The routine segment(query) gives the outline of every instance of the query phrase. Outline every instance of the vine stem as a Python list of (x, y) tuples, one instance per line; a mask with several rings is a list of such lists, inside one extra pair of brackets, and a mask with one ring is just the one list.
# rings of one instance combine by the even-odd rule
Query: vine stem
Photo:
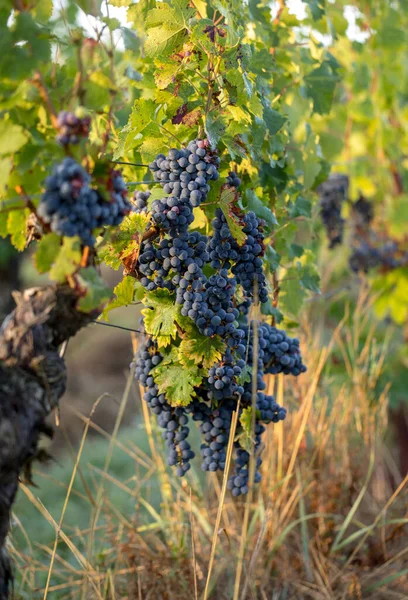
[(35, 87), (39, 90), (41, 96), (47, 107), (50, 114), (52, 124), (56, 129), (57, 125), (57, 112), (53, 104), (40, 72), (36, 72), (32, 80), (31, 81)]
[(31, 199), (25, 191), (23, 187), (19, 185), (18, 184), (15, 188), (18, 194), (23, 197), (24, 200), (26, 205), (25, 207), (29, 208), (30, 210), (36, 214), (36, 208)]
[(143, 167), (150, 168), (149, 165), (147, 165), (139, 163), (135, 163), (123, 161), (118, 161), (112, 160), (113, 163), (123, 165), (127, 165), (139, 167)]

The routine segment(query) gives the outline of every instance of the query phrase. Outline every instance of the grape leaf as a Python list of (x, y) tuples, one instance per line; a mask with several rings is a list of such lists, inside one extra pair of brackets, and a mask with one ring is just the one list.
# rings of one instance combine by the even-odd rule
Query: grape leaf
[(251, 380), (252, 372), (252, 368), (247, 364), (246, 363), (244, 367), (242, 370), (241, 374), (238, 379), (238, 382), (241, 386), (245, 383), (249, 383)]
[(296, 317), (297, 317), (302, 306), (304, 300), (306, 296), (306, 292), (299, 279), (297, 268), (288, 269), (285, 277), (281, 282), (280, 287), (281, 291), (280, 298), (280, 307), (284, 312)]
[(6, 213), (1, 213), (0, 211), (0, 237), (4, 238), (8, 236), (7, 222), (8, 214)]
[(304, 0), (309, 7), (313, 20), (317, 21), (323, 17), (325, 13), (325, 1), (323, 0)]
[(28, 137), (23, 128), (3, 118), (0, 122), (0, 155), (11, 154), (19, 150), (27, 141)]
[(78, 306), (79, 310), (83, 312), (89, 313), (96, 309), (100, 309), (111, 297), (112, 293), (110, 288), (107, 286), (94, 267), (88, 267), (80, 270), (77, 276), (79, 284), (86, 293), (79, 299)]
[(264, 204), (258, 197), (253, 190), (247, 188), (246, 195), (247, 205), (248, 209), (253, 211), (260, 218), (265, 220), (267, 224), (271, 227), (279, 224), (274, 214), (269, 207)]
[(76, 236), (77, 237), (64, 237), (62, 246), (49, 273), (50, 278), (59, 282), (64, 282), (68, 275), (72, 275), (78, 268), (80, 264), (82, 255), (81, 252), (81, 245), (80, 238)]
[(191, 332), (188, 332), (188, 337), (184, 337), (179, 347), (179, 359), (182, 364), (186, 366), (196, 365), (201, 365), (208, 370), (215, 363), (220, 361), (226, 348), (226, 344), (218, 335), (211, 338), (202, 335), (195, 327), (191, 327)]
[(172, 339), (176, 338), (177, 334), (177, 328), (176, 323), (180, 310), (179, 305), (174, 303), (174, 295), (170, 293), (168, 289), (159, 289), (152, 292), (147, 292), (143, 302), (146, 307), (141, 311), (145, 318), (144, 321), (146, 332), (154, 336), (157, 341), (159, 347), (165, 347), (171, 343)]
[(330, 112), (336, 85), (339, 79), (331, 61), (325, 60), (321, 65), (309, 73), (304, 79), (307, 96), (313, 100), (313, 108), (314, 112), (322, 115)]
[(149, 11), (145, 23), (148, 33), (145, 48), (147, 56), (154, 57), (159, 56), (162, 58), (172, 53), (181, 46), (187, 34), (187, 28), (186, 21), (194, 15), (194, 10), (187, 7), (187, 3), (180, 3), (177, 8), (161, 2), (157, 7)]
[(230, 230), (231, 234), (240, 246), (246, 242), (246, 234), (242, 231), (242, 226), (232, 211), (233, 205), (236, 205), (237, 199), (237, 193), (235, 189), (231, 188), (225, 188), (221, 190), (221, 194), (218, 203), (225, 217)]
[(287, 119), (284, 115), (266, 105), (263, 111), (263, 117), (270, 134), (275, 135), (283, 126)]
[(239, 419), (242, 429), (242, 431), (238, 437), (239, 445), (248, 452), (251, 453), (253, 448), (253, 444), (252, 439), (253, 439), (252, 430), (252, 418), (253, 410), (252, 406), (243, 409), (241, 415)]
[(98, 255), (100, 259), (113, 269), (117, 270), (122, 265), (122, 260), (127, 259), (126, 262), (130, 270), (134, 267), (138, 257), (141, 239), (146, 230), (149, 219), (145, 214), (132, 213), (123, 220), (117, 233), (109, 242), (98, 249)]
[(7, 185), (12, 168), (13, 164), (10, 157), (0, 158), (0, 197), (6, 191)]
[(61, 237), (54, 233), (49, 233), (41, 238), (38, 244), (34, 258), (37, 269), (39, 273), (45, 273), (49, 271), (59, 252), (61, 244)]
[(196, 394), (194, 387), (199, 386), (202, 381), (202, 377), (199, 373), (197, 366), (191, 365), (188, 367), (177, 360), (178, 354), (177, 348), (173, 348), (169, 355), (154, 369), (153, 374), (154, 380), (158, 388), (159, 392), (165, 394), (167, 400), (171, 406), (188, 406)]
[(205, 130), (209, 141), (212, 147), (215, 148), (223, 135), (226, 129), (226, 124), (222, 117), (217, 117), (213, 119), (211, 115), (207, 115), (205, 126)]
[(300, 267), (300, 282), (302, 286), (306, 289), (316, 293), (320, 293), (320, 277), (315, 266), (311, 265), (305, 265)]
[(113, 291), (116, 297), (112, 300), (105, 306), (102, 317), (108, 321), (108, 313), (113, 310), (120, 307), (126, 306), (132, 303), (134, 298), (135, 291), (136, 281), (133, 277), (126, 276), (120, 283), (116, 285)]
[(29, 208), (23, 210), (14, 210), (9, 212), (7, 220), (7, 230), (11, 237), (11, 241), (14, 246), (20, 251), (24, 250), (26, 243), (26, 222), (30, 212)]

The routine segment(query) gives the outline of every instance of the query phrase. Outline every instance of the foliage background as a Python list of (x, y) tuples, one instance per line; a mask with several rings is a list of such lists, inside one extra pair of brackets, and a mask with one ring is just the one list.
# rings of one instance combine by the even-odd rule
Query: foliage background
[[(305, 383), (285, 385), (278, 379), (269, 384), (291, 407), (290, 425), (277, 428), (268, 441), (269, 475), (253, 509), (246, 565), (255, 555), (257, 568), (267, 568), (278, 597), (406, 597), (406, 574), (399, 557), (401, 532), (404, 525), (404, 466), (398, 463), (398, 440), (406, 399), (408, 269), (351, 277), (347, 264), (349, 236), (339, 250), (329, 251), (318, 218), (316, 187), (327, 178), (330, 169), (350, 175), (352, 200), (361, 192), (376, 204), (376, 227), (400, 241), (406, 240), (407, 215), (407, 2), (390, 3), (360, 0), (335, 3), (313, 0), (302, 3), (305, 17), (300, 20), (284, 3), (250, 2), (195, 2), (194, 9), (179, 0), (158, 5), (148, 0), (133, 4), (125, 0), (66, 2), (62, 9), (47, 1), (11, 4), (0, 0), (0, 235), (8, 235), (19, 250), (24, 250), (29, 209), (21, 210), (27, 195), (36, 206), (48, 171), (65, 153), (55, 144), (53, 118), (59, 110), (85, 105), (92, 118), (91, 144), (77, 151), (93, 165), (106, 153), (114, 159), (145, 164), (161, 151), (205, 133), (222, 151), (222, 175), (235, 166), (244, 182), (243, 206), (267, 220), (272, 299), (264, 315), (300, 332), (310, 366)], [(76, 597), (78, 581), (84, 598), (89, 586), (95, 597), (138, 597), (148, 597), (148, 581), (159, 580), (162, 565), (171, 592), (157, 585), (156, 597), (191, 597), (196, 572), (200, 587), (205, 579), (220, 484), (195, 473), (186, 485), (173, 481), (157, 460), (150, 421), (142, 421), (138, 390), (133, 390), (137, 411), (126, 402), (125, 422), (133, 427), (108, 439), (115, 451), (110, 462), (107, 444), (90, 435), (73, 490), (68, 493), (73, 461), (66, 440), (57, 458), (63, 466), (42, 471), (40, 491), (22, 488), (11, 543), (18, 570), (16, 591), (22, 598), (41, 597), (53, 557), (50, 598)], [(106, 330), (102, 351), (93, 345), (94, 325), (69, 350), (74, 383), (84, 368), (92, 373), (70, 392), (85, 415), (96, 398), (96, 364), (113, 365), (116, 338), (121, 359), (102, 381), (101, 392), (113, 392), (117, 399), (103, 398), (96, 411), (96, 423), (111, 433), (132, 348), (128, 336)], [(242, 512), (228, 499), (223, 538), (218, 547), (219, 570), (233, 587), (234, 574), (223, 561), (237, 562)], [(137, 329), (138, 307), (130, 306), (108, 314), (113, 323)], [(72, 247), (61, 250), (57, 264), (63, 278), (80, 260)], [(206, 543), (196, 546), (198, 567), (191, 568), (190, 516)], [(56, 526), (67, 497), (66, 538), (53, 550)], [(129, 182), (150, 181), (144, 168), (122, 166)], [(217, 20), (231, 24), (214, 45), (207, 30)], [(385, 426), (389, 402), (398, 416), (398, 428)], [(214, 209), (210, 206), (196, 216), (205, 231)], [(266, 527), (267, 549), (257, 554), (257, 540)], [(77, 417), (64, 421), (75, 439), (79, 428)], [(24, 266), (23, 281), (37, 281), (30, 266)], [(253, 595), (262, 589), (262, 579), (254, 570)], [(130, 303), (117, 287), (117, 306)], [(41, 271), (53, 265), (53, 260), (42, 266), (38, 251), (35, 260)], [(102, 260), (115, 260), (106, 248), (101, 248)], [(353, 556), (354, 544), (363, 540), (360, 554)], [(104, 273), (110, 284), (120, 283), (115, 275)], [(151, 560), (154, 551), (161, 557), (161, 565)], [(39, 513), (45, 528), (38, 533)], [(214, 594), (229, 594), (221, 585)], [(386, 538), (387, 550), (376, 547)], [(288, 485), (284, 474), (294, 472)]]

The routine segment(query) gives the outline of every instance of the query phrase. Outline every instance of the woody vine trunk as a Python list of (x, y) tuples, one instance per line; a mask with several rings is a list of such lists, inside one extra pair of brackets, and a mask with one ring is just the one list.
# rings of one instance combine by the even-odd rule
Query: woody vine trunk
[(16, 308), (4, 321), (0, 330), (0, 600), (6, 600), (10, 597), (12, 576), (11, 565), (6, 546), (6, 541), (10, 524), (11, 509), (16, 496), (19, 480), (24, 471), (37, 454), (39, 437), (42, 433), (49, 434), (50, 430), (46, 423), (46, 418), (57, 405), (66, 388), (66, 369), (64, 361), (59, 354), (60, 345), (89, 323), (96, 316), (79, 312), (76, 307), (78, 297), (70, 287), (53, 285), (43, 288), (35, 288), (27, 290), (21, 294), (15, 294)]

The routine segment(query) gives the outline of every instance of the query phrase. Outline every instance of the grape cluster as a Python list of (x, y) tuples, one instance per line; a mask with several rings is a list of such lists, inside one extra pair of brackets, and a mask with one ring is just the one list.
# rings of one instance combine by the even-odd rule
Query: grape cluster
[(156, 181), (160, 182), (165, 193), (184, 202), (192, 207), (197, 207), (206, 197), (210, 189), (208, 182), (218, 179), (219, 157), (212, 151), (208, 140), (196, 140), (189, 143), (187, 148), (169, 150), (167, 156), (160, 153), (149, 166)]
[(154, 380), (152, 372), (161, 362), (163, 358), (159, 352), (156, 343), (150, 338), (146, 338), (139, 348), (134, 360), (135, 376), (146, 389), (143, 396), (149, 407), (157, 417), (159, 426), (164, 429), (163, 436), (168, 449), (167, 463), (171, 466), (176, 467), (176, 474), (182, 477), (191, 467), (190, 461), (195, 455), (187, 439), (189, 434), (188, 417), (183, 407), (173, 407), (168, 404), (164, 394), (160, 394)]
[(352, 206), (352, 211), (353, 223), (355, 227), (365, 230), (369, 227), (374, 217), (374, 211), (372, 203), (363, 196), (361, 194), (359, 198)]
[(276, 374), (280, 373), (297, 376), (306, 371), (306, 367), (303, 363), (300, 351), (300, 343), (298, 338), (292, 338), (288, 337), (285, 331), (273, 327), (266, 323), (262, 323), (259, 328), (260, 346), (264, 346), (264, 355), (265, 373), (270, 374)]
[(133, 198), (134, 204), (134, 212), (139, 213), (148, 213), (148, 200), (151, 194), (150, 191), (136, 191)]
[(109, 174), (106, 185), (110, 197), (108, 201), (101, 195), (100, 191), (91, 187), (91, 179), (88, 173), (76, 162), (70, 158), (65, 158), (62, 163), (58, 164), (45, 182), (46, 189), (41, 199), (37, 212), (42, 221), (50, 226), (51, 231), (67, 237), (79, 236), (85, 246), (91, 246), (95, 245), (94, 229), (111, 225), (119, 225), (127, 213), (131, 210), (131, 206), (127, 199), (127, 189), (119, 171), (113, 169)]
[(226, 457), (226, 450), (228, 443), (230, 432), (233, 412), (235, 403), (231, 400), (227, 400), (216, 409), (212, 409), (203, 402), (192, 406), (193, 420), (201, 422), (199, 428), (204, 440), (200, 448), (200, 453), (202, 458), (201, 469), (204, 471), (214, 472), (219, 470), (223, 471), (225, 467)]
[(268, 301), (268, 293), (266, 279), (264, 274), (262, 257), (264, 253), (262, 226), (262, 221), (251, 211), (245, 214), (243, 218), (243, 231), (246, 235), (246, 242), (240, 247), (231, 234), (226, 218), (221, 209), (217, 209), (213, 224), (214, 234), (209, 240), (209, 252), (212, 267), (217, 269), (221, 267), (230, 268), (238, 283), (242, 286), (247, 297), (253, 299), (254, 293), (263, 304)]
[(180, 284), (182, 278), (186, 276), (192, 280), (192, 275), (208, 262), (208, 254), (206, 248), (206, 237), (197, 232), (186, 232), (174, 238), (170, 237), (161, 239), (159, 243), (155, 243), (148, 241), (142, 242), (139, 258), (139, 270), (142, 275), (141, 282), (144, 287), (151, 291), (160, 287), (172, 290), (177, 289), (178, 294), (183, 288)]
[(321, 217), (329, 242), (329, 247), (333, 248), (342, 242), (343, 237), (345, 220), (341, 216), (342, 206), (348, 195), (349, 180), (346, 175), (336, 173), (331, 175), (328, 179), (318, 187), (319, 196), (320, 212)]
[[(146, 212), (157, 235), (142, 243), (137, 265), (141, 283), (147, 290), (168, 289), (179, 306), (182, 317), (191, 319), (201, 335), (211, 339), (217, 336), (226, 343), (220, 359), (215, 362), (202, 377), (200, 385), (195, 386), (193, 399), (187, 407), (171, 407), (164, 394), (160, 394), (155, 382), (155, 368), (160, 368), (161, 356), (154, 341), (147, 339), (136, 357), (136, 376), (146, 389), (144, 398), (157, 417), (169, 450), (168, 463), (176, 468), (176, 474), (183, 475), (189, 468), (193, 454), (188, 441), (188, 417), (198, 424), (203, 439), (200, 450), (203, 471), (224, 471), (233, 415), (240, 400), (239, 418), (252, 409), (254, 387), (256, 391), (256, 406), (254, 439), (255, 471), (254, 481), (259, 482), (264, 424), (277, 422), (286, 418), (286, 410), (277, 404), (273, 396), (265, 394), (264, 374), (279, 373), (298, 375), (306, 370), (301, 358), (298, 340), (265, 323), (254, 324), (248, 320), (249, 310), (255, 299), (266, 302), (268, 297), (262, 259), (264, 248), (263, 224), (252, 211), (242, 215), (238, 210), (236, 216), (245, 235), (244, 243), (239, 245), (233, 237), (223, 212), (217, 209), (213, 223), (213, 233), (209, 237), (188, 229), (193, 219), (193, 208), (204, 200), (209, 190), (209, 181), (217, 179), (219, 159), (206, 141), (197, 140), (180, 150), (171, 149), (167, 155), (158, 155), (151, 167), (167, 196), (153, 202), (148, 210), (146, 196), (135, 196), (136, 210)], [(241, 446), (240, 438), (246, 434), (248, 442), (251, 434), (239, 420), (234, 445), (232, 474), (227, 485), (236, 497), (249, 490), (250, 453)], [(225, 185), (237, 188), (241, 182), (234, 172), (230, 172)], [(254, 332), (256, 326), (258, 333), (256, 346)]]
[(227, 184), (231, 186), (232, 187), (238, 188), (241, 184), (241, 180), (235, 172), (230, 171), (228, 176), (226, 179)]
[[(231, 490), (232, 495), (236, 497), (247, 493), (249, 489), (250, 463), (251, 456), (248, 451), (238, 446), (237, 446), (234, 464), (233, 473), (229, 478), (227, 484), (227, 488)], [(266, 431), (263, 423), (257, 422), (255, 426), (254, 455), (255, 464), (254, 483), (259, 483), (261, 480), (261, 474), (258, 470), (262, 463), (262, 459), (260, 455), (262, 448), (262, 434)]]
[(258, 392), (257, 397), (256, 404), (256, 408), (260, 414), (260, 420), (265, 423), (271, 422), (276, 423), (285, 419), (286, 417), (286, 409), (278, 404), (275, 400), (273, 396)]
[(408, 265), (408, 252), (400, 247), (395, 241), (391, 240), (386, 241), (377, 247), (368, 241), (359, 238), (356, 243), (349, 258), (349, 265), (352, 271), (368, 273), (371, 269), (380, 268), (386, 271), (392, 270)]
[(240, 378), (246, 361), (242, 358), (235, 359), (230, 348), (228, 348), (220, 364), (216, 364), (209, 369), (207, 382), (209, 386), (208, 397), (212, 400), (221, 401), (225, 398), (237, 398), (244, 393), (244, 388), (240, 383)]
[(61, 145), (76, 144), (81, 140), (79, 139), (88, 137), (90, 128), (91, 119), (88, 115), (81, 118), (76, 115), (75, 113), (67, 111), (62, 111), (58, 114), (57, 123), (58, 134), (56, 138)]

